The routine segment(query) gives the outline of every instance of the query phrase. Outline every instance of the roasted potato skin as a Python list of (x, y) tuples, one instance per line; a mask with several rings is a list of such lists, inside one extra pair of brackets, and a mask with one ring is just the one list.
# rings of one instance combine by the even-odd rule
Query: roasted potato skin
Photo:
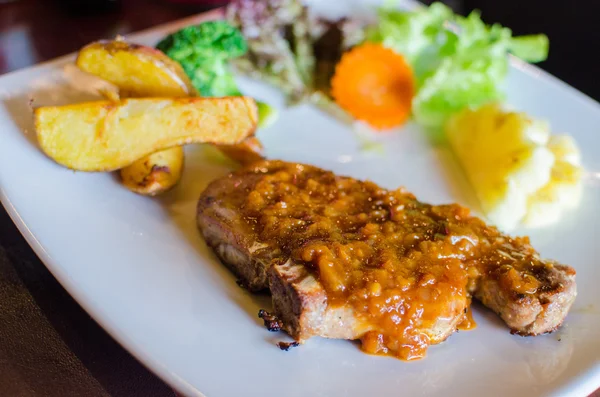
[(80, 50), (75, 63), (80, 69), (97, 76), (119, 87), (121, 98), (134, 97), (177, 97), (196, 96), (196, 91), (191, 82), (179, 64), (172, 60), (159, 50), (150, 47), (129, 43), (123, 40), (114, 40), (110, 41), (100, 41), (89, 44)]
[(165, 192), (175, 186), (180, 179), (182, 174), (184, 163), (184, 158), (183, 147), (178, 146), (170, 149), (156, 152), (135, 162), (129, 166), (121, 169), (120, 174), (123, 184), (131, 191), (142, 195), (155, 196)]
[[(108, 41), (98, 41), (90, 44), (81, 49), (75, 63), (81, 70), (94, 75), (118, 87), (120, 98), (167, 97), (186, 97), (198, 95), (191, 82), (179, 64), (157, 49), (126, 42), (122, 39)], [(166, 191), (178, 183), (181, 175), (180, 167), (184, 162), (184, 151), (178, 148), (169, 148), (136, 161), (132, 164), (120, 170), (120, 174), (123, 184), (132, 191), (143, 195), (154, 196)], [(216, 145), (224, 154), (241, 164), (246, 164), (263, 159), (261, 142), (256, 138), (250, 137), (240, 143), (232, 145)], [(115, 101), (119, 98), (112, 95), (109, 99)]]
[[(168, 57), (160, 51), (153, 48), (129, 43), (121, 39), (109, 41), (100, 41), (89, 44), (80, 50), (76, 62), (77, 66), (81, 69), (119, 87), (119, 94), (121, 98), (160, 97), (183, 97), (194, 96), (198, 93), (179, 64)], [(157, 153), (141, 159), (119, 171), (123, 184), (131, 190), (139, 194), (153, 196), (168, 190), (176, 185), (180, 179), (181, 173), (180, 168), (184, 161), (184, 151), (178, 148), (170, 148), (161, 153)], [(166, 169), (171, 170), (167, 175)], [(179, 168), (178, 172), (172, 171)]]
[[(184, 152), (180, 146), (159, 151), (137, 161), (130, 165), (119, 170), (120, 175), (123, 185), (132, 191), (141, 195), (154, 196), (171, 189), (179, 182), (182, 169), (179, 173), (169, 172), (169, 177), (157, 177), (156, 170), (175, 169), (180, 165), (184, 163)], [(171, 163), (162, 165), (160, 164), (166, 161), (171, 161)], [(140, 179), (134, 180), (136, 176)], [(159, 160), (161, 163), (154, 163)], [(147, 182), (152, 180), (152, 183)]]
[(126, 99), (118, 102), (100, 101), (71, 105), (42, 107), (35, 110), (34, 115), (38, 141), (43, 151), (58, 163), (75, 170), (84, 171), (111, 171), (123, 168), (157, 151), (191, 143), (236, 144), (253, 135), (257, 125), (258, 115), (255, 101), (250, 97), (195, 98), (174, 98)]

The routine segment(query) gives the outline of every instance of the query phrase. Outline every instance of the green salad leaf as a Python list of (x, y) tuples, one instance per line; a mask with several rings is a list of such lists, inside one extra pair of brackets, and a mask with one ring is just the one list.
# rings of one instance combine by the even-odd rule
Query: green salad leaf
[(442, 126), (450, 115), (466, 107), (477, 107), (489, 102), (500, 100), (504, 97), (503, 84), (508, 71), (508, 52), (529, 62), (539, 62), (546, 59), (548, 52), (548, 38), (544, 35), (513, 37), (511, 30), (498, 24), (488, 25), (483, 22), (479, 12), (475, 11), (465, 17), (454, 14), (451, 9), (437, 2), (428, 7), (423, 7), (413, 11), (401, 11), (384, 8), (379, 9), (379, 23), (369, 28), (366, 36), (368, 41), (379, 42), (403, 55), (412, 66), (417, 82), (417, 92), (413, 102), (413, 114), (417, 122), (428, 127), (438, 128)]
[(547, 58), (549, 50), (549, 41), (547, 36), (543, 35), (529, 35), (531, 36), (514, 37), (512, 38), (509, 50), (514, 55), (528, 62), (535, 63), (544, 61)]
[(422, 11), (408, 12), (391, 8), (379, 8), (378, 13), (378, 20), (377, 25), (367, 30), (367, 40), (381, 43), (385, 46), (394, 50), (404, 56), (409, 63), (414, 64), (425, 51), (437, 47), (436, 43), (446, 35), (446, 30), (443, 25), (445, 21), (451, 19), (453, 15), (452, 10), (440, 3), (433, 3), (430, 7)]

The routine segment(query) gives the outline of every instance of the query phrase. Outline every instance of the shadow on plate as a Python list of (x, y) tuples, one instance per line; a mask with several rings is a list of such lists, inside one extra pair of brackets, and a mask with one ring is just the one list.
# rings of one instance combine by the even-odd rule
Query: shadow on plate
[(480, 206), (477, 200), (475, 193), (457, 159), (451, 150), (445, 146), (438, 145), (434, 149), (436, 153), (436, 158), (439, 163), (439, 167), (442, 172), (447, 188), (451, 195), (453, 201), (468, 208), (473, 212), (477, 212), (481, 213)]
[[(501, 329), (508, 333), (510, 332), (508, 327), (498, 315), (488, 308), (483, 305), (479, 301), (473, 300), (470, 309), (473, 313), (477, 313), (478, 317), (483, 317), (488, 325)], [(467, 332), (478, 332), (478, 327), (477, 327)]]
[(41, 79), (32, 81), (29, 88), (26, 93), (17, 93), (14, 95), (3, 99), (4, 106), (15, 124), (23, 134), (26, 139), (35, 146), (38, 147), (34, 125), (34, 117), (33, 112), (35, 108), (42, 106), (59, 106), (79, 103), (89, 101), (95, 101), (105, 99), (99, 95), (81, 90), (65, 79), (63, 72), (60, 69)]
[[(174, 189), (157, 198), (158, 202), (186, 241), (189, 246), (193, 247), (202, 262), (196, 265), (203, 266), (207, 263), (213, 268), (211, 276), (221, 285), (231, 299), (249, 315), (258, 325), (262, 321), (257, 318), (258, 309), (263, 308), (267, 310), (271, 309), (271, 299), (268, 293), (253, 294), (237, 285), (235, 276), (222, 264), (205, 242), (198, 229), (196, 222), (196, 208), (198, 200), (201, 194), (211, 181), (228, 173), (236, 168), (237, 164), (224, 156), (214, 147), (207, 145), (192, 145), (185, 148), (185, 167), (181, 181)], [(189, 277), (198, 277), (194, 273)]]
[[(22, 133), (23, 137), (29, 141), (29, 143), (39, 150), (39, 145), (37, 139), (34, 123), (34, 108), (42, 106), (59, 106), (103, 99), (95, 95), (75, 90), (71, 87), (67, 86), (63, 83), (51, 88), (47, 87), (37, 89), (30, 93), (17, 95), (3, 100), (4, 106), (10, 116), (15, 124)], [(112, 177), (120, 182), (120, 177), (117, 172), (112, 172)]]
[(38, 148), (33, 120), (32, 96), (29, 94), (22, 94), (3, 100), (4, 106), (14, 123), (23, 134), (23, 137), (27, 139), (32, 144)]

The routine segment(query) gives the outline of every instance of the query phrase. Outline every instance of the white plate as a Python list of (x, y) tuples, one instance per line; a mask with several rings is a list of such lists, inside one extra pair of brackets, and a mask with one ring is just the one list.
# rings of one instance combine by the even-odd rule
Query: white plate
[[(364, 355), (353, 342), (315, 339), (289, 352), (282, 352), (273, 344), (286, 336), (266, 332), (256, 314), (259, 308), (270, 306), (267, 297), (252, 296), (237, 286), (234, 277), (219, 263), (200, 237), (195, 225), (195, 203), (207, 182), (230, 171), (226, 166), (211, 159), (211, 152), (200, 146), (187, 147), (185, 176), (178, 188), (159, 199), (140, 197), (125, 190), (111, 174), (74, 173), (52, 162), (37, 149), (28, 101), (33, 96), (36, 105), (76, 102), (88, 98), (63, 84), (61, 69), (73, 59), (69, 57), (0, 77), (0, 122), (2, 138), (0, 145), (0, 185), (2, 202), (25, 237), (50, 270), (85, 309), (125, 347), (160, 376), (184, 394), (215, 396), (263, 396), (267, 394), (298, 396), (486, 395), (490, 396), (587, 395), (600, 385), (600, 309), (598, 305), (600, 293), (599, 246), (596, 235), (600, 230), (600, 105), (537, 69), (518, 65), (512, 69), (508, 82), (509, 102), (514, 106), (550, 120), (556, 132), (571, 132), (580, 143), (587, 172), (582, 206), (557, 225), (530, 233), (535, 246), (545, 255), (576, 267), (579, 295), (565, 325), (554, 334), (531, 338), (514, 337), (494, 314), (478, 306), (475, 312), (478, 329), (453, 335), (447, 342), (431, 348), (426, 359), (409, 363), (389, 358)], [(422, 200), (438, 203), (454, 201), (473, 205), (472, 194), (447, 151), (431, 147), (414, 125), (381, 137), (387, 151), (383, 157), (359, 152), (357, 141), (347, 128), (309, 106), (283, 110), (279, 122), (258, 134), (267, 147), (268, 157), (307, 162), (360, 178), (369, 178), (389, 188), (405, 185)], [(245, 91), (280, 106), (283, 100), (275, 90), (243, 80)], [(189, 20), (134, 36), (135, 41), (153, 45), (164, 33), (193, 21)]]

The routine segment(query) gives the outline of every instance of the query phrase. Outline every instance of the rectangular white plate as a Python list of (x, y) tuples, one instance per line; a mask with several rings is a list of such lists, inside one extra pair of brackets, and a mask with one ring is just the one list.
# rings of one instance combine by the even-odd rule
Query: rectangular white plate
[[(352, 342), (316, 339), (289, 352), (281, 352), (274, 344), (287, 336), (266, 332), (256, 315), (259, 308), (270, 306), (268, 297), (253, 296), (237, 286), (234, 278), (216, 259), (204, 243), (195, 226), (195, 203), (207, 182), (231, 170), (214, 159), (214, 151), (200, 146), (187, 147), (184, 178), (175, 190), (157, 199), (136, 196), (120, 186), (114, 175), (74, 173), (45, 158), (36, 145), (29, 99), (33, 98), (35, 106), (71, 103), (91, 98), (65, 85), (61, 69), (74, 58), (70, 56), (0, 77), (0, 199), (39, 257), (79, 303), (128, 350), (176, 389), (188, 395), (227, 396), (262, 396), (269, 394), (300, 396), (485, 395), (489, 396), (586, 395), (600, 386), (600, 307), (600, 271), (598, 266), (600, 221), (600, 105), (536, 68), (514, 63), (507, 84), (509, 104), (551, 121), (554, 131), (571, 133), (581, 145), (586, 174), (583, 204), (557, 225), (528, 233), (542, 254), (576, 267), (579, 295), (565, 325), (554, 334), (531, 338), (510, 335), (504, 324), (492, 313), (479, 306), (475, 309), (476, 330), (454, 334), (447, 342), (431, 348), (426, 359), (408, 363), (393, 358), (366, 356)], [(448, 151), (431, 147), (415, 125), (379, 137), (387, 149), (384, 155), (361, 153), (350, 129), (307, 105), (283, 110), (283, 100), (277, 91), (251, 81), (241, 81), (244, 91), (282, 108), (279, 122), (258, 134), (266, 146), (268, 157), (310, 163), (348, 175), (370, 179), (392, 189), (403, 184), (422, 200), (435, 203), (454, 202), (473, 206), (472, 193)], [(190, 19), (130, 37), (136, 43), (154, 45), (165, 33), (200, 19)]]

